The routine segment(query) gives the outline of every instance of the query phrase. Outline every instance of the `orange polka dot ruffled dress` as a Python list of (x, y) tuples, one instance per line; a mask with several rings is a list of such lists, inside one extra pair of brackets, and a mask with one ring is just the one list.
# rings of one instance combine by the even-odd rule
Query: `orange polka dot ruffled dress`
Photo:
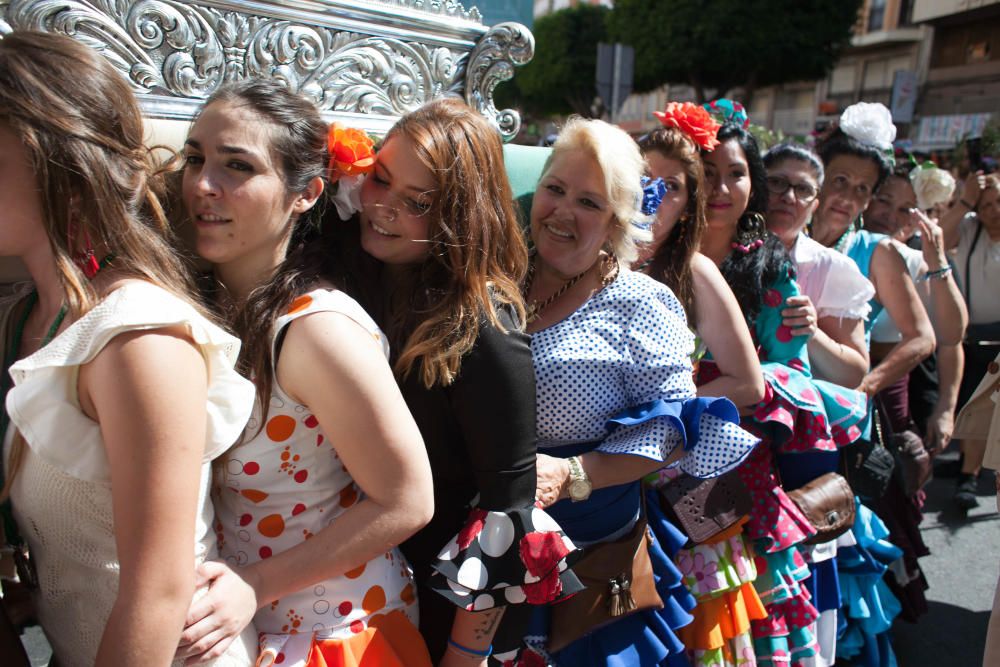
[[(313, 536), (362, 498), (362, 494), (309, 409), (288, 396), (275, 381), (266, 422), (261, 429), (259, 406), (249, 421), (244, 442), (231, 450), (216, 471), (215, 495), (220, 552), (231, 566), (244, 566), (282, 552)], [(372, 665), (399, 667), (430, 664), (425, 645), (417, 630), (416, 596), (410, 568), (398, 549), (394, 548), (353, 570), (276, 601), (258, 611), (253, 620), (260, 637), (261, 653), (257, 665), (310, 666), (336, 665), (345, 667)], [(271, 341), (295, 319), (319, 311), (341, 313), (361, 325), (379, 342), (388, 358), (388, 346), (382, 333), (358, 303), (340, 291), (317, 289), (294, 300), (287, 314), (277, 319)]]

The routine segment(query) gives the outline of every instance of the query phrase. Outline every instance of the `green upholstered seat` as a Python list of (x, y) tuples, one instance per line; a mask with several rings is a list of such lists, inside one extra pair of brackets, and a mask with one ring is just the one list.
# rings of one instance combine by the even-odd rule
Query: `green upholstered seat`
[(551, 148), (508, 144), (503, 147), (506, 169), (515, 201), (518, 205), (523, 215), (523, 220), (526, 224), (530, 216), (531, 200), (546, 161), (551, 153)]

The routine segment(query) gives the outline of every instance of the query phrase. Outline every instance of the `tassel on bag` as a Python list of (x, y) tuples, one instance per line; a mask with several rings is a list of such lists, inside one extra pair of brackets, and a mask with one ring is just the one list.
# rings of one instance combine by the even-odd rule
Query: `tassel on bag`
[(635, 609), (636, 605), (631, 593), (631, 584), (630, 577), (626, 574), (622, 574), (608, 582), (609, 590), (608, 607), (610, 617), (619, 617), (624, 615)]

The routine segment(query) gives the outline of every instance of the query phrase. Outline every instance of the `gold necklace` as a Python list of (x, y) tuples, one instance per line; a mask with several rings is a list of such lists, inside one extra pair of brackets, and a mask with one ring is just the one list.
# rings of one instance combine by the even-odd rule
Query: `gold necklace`
[[(582, 279), (594, 266), (599, 264), (602, 266), (601, 275), (602, 288), (607, 286), (617, 278), (619, 266), (614, 254), (610, 253), (598, 259), (595, 264), (569, 279), (554, 293), (544, 300), (540, 302), (536, 300), (526, 304), (526, 323), (531, 323), (539, 318), (542, 311), (550, 305)], [(528, 267), (523, 294), (526, 299), (532, 286), (534, 277), (534, 264), (532, 261)]]
[[(562, 286), (554, 293), (544, 300), (540, 302), (536, 300), (526, 304), (526, 317), (527, 323), (531, 323), (539, 318), (542, 311), (550, 305), (578, 282), (589, 272), (592, 267), (588, 268), (564, 282)], [(535, 273), (533, 263), (529, 264), (523, 293), (526, 298), (531, 289)]]

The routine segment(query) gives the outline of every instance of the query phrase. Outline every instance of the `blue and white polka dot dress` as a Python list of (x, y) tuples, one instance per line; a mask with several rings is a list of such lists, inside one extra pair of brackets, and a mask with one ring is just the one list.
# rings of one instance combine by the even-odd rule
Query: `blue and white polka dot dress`
[[(736, 410), (726, 399), (696, 399), (690, 359), (695, 339), (689, 330), (682, 305), (666, 286), (643, 274), (623, 269), (617, 279), (561, 322), (533, 334), (531, 344), (537, 384), (537, 426), (540, 449), (588, 441), (600, 441), (595, 449), (608, 454), (627, 454), (665, 461), (679, 444), (688, 451), (678, 463), (683, 471), (702, 478), (718, 475), (732, 469), (744, 459), (758, 440), (738, 427)], [(609, 421), (642, 405), (638, 417)]]

